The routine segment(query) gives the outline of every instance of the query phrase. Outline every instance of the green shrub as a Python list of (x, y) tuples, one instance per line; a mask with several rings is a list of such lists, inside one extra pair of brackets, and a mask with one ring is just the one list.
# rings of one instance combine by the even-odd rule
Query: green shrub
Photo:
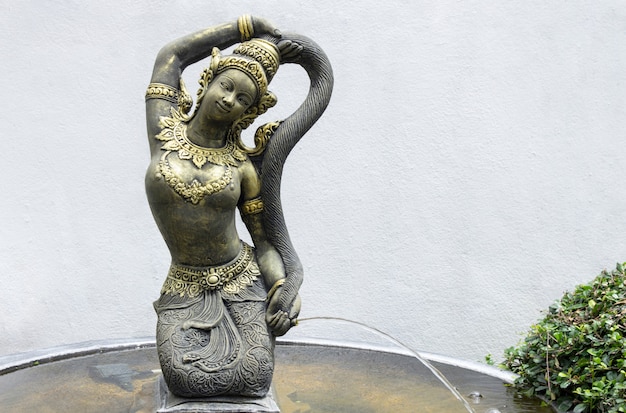
[(610, 272), (604, 271), (589, 284), (578, 286), (573, 293), (567, 293), (549, 309), (545, 318), (533, 326), (522, 343), (505, 351), (505, 367), (519, 375), (514, 385), (529, 395), (536, 395), (548, 400), (560, 411), (572, 410), (576, 413), (615, 412), (626, 412), (626, 277), (625, 264), (618, 264), (616, 270)]

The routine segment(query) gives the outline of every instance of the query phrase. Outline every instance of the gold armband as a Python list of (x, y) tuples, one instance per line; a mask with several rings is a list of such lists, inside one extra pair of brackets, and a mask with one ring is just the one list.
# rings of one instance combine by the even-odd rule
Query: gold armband
[(244, 202), (241, 206), (241, 210), (243, 215), (252, 215), (260, 213), (264, 210), (264, 205), (262, 199), (259, 197)]
[(276, 281), (270, 289), (267, 294), (267, 296), (266, 300), (269, 302), (275, 293), (276, 293), (277, 289), (281, 287), (285, 282), (285, 278), (284, 278)]
[(238, 27), (240, 34), (242, 42), (248, 41), (252, 38), (254, 34), (254, 30), (252, 21), (252, 17), (249, 15), (244, 15), (238, 18)]
[(145, 97), (146, 100), (151, 99), (163, 99), (175, 104), (178, 104), (179, 90), (169, 85), (158, 83), (150, 83), (147, 89)]

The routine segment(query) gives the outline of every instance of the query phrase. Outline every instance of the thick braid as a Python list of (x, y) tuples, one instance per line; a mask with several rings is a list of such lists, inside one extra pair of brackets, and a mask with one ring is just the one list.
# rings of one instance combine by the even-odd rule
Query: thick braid
[(281, 179), (285, 160), (295, 145), (320, 117), (329, 103), (333, 85), (333, 77), (331, 65), (325, 53), (316, 43), (307, 37), (291, 33), (283, 34), (283, 39), (293, 40), (304, 47), (300, 58), (297, 63), (305, 69), (310, 79), (310, 87), (307, 97), (298, 109), (284, 121), (280, 125), (273, 135), (266, 149), (262, 165), (262, 186), (261, 191), (265, 206), (264, 216), (266, 232), (270, 240), (282, 257), (287, 275), (279, 301), (279, 305), (283, 311), (289, 311), (303, 280), (303, 270), (302, 265), (290, 239), (285, 222), (280, 197)]

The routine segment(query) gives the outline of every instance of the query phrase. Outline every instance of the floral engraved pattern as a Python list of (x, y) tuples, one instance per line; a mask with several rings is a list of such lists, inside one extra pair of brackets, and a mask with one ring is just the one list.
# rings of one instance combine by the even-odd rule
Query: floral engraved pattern
[[(246, 245), (239, 256), (232, 262), (224, 266), (181, 271), (177, 279), (166, 281), (164, 292), (154, 306), (159, 317), (157, 325), (157, 347), (162, 370), (169, 389), (175, 394), (185, 397), (202, 397), (218, 395), (238, 395), (257, 397), (265, 395), (270, 387), (274, 366), (272, 339), (265, 321), (265, 288), (259, 274), (252, 247)], [(225, 281), (222, 288), (203, 288), (201, 278), (219, 274)], [(198, 284), (199, 293), (193, 297), (188, 296), (190, 283)], [(227, 294), (224, 290), (228, 287), (237, 293)], [(254, 276), (243, 276), (251, 269)], [(233, 283), (241, 283), (238, 288), (232, 287)]]
[(191, 160), (196, 167), (200, 169), (207, 162), (217, 165), (224, 165), (237, 166), (242, 162), (246, 160), (246, 155), (242, 150), (238, 149), (232, 139), (228, 139), (225, 146), (221, 148), (206, 148), (195, 144), (188, 139), (186, 118), (181, 112), (172, 108), (171, 111), (171, 117), (160, 117), (159, 125), (162, 129), (160, 133), (155, 136), (158, 140), (165, 141), (161, 149), (167, 152), (177, 152), (180, 159), (185, 160)]
[(188, 329), (185, 335), (185, 339), (189, 344), (189, 345), (194, 347), (198, 346), (203, 347), (209, 343), (209, 339), (208, 335), (200, 330), (194, 329)]
[(195, 179), (189, 184), (185, 183), (182, 179), (175, 174), (171, 168), (167, 159), (168, 151), (162, 158), (158, 165), (158, 176), (163, 177), (169, 186), (184, 199), (196, 205), (205, 197), (223, 190), (232, 182), (232, 170), (229, 165), (226, 165), (223, 176), (203, 184)]

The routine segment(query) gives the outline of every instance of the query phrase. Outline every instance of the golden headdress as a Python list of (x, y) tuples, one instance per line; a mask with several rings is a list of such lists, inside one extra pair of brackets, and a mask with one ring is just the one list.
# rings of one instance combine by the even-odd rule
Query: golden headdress
[[(277, 104), (277, 98), (268, 88), (269, 83), (277, 72), (280, 62), (280, 52), (276, 45), (266, 40), (255, 38), (238, 45), (232, 55), (222, 56), (218, 48), (213, 48), (210, 66), (203, 71), (199, 80), (200, 87), (197, 93), (196, 111), (200, 105), (205, 94), (208, 86), (215, 76), (228, 69), (236, 69), (244, 72), (255, 82), (258, 92), (254, 103), (232, 126), (230, 137), (241, 149), (251, 154), (257, 154), (261, 152), (267, 142), (269, 130), (276, 127), (276, 123), (259, 128), (255, 137), (256, 148), (249, 148), (241, 141), (240, 132), (253, 123), (255, 119)], [(186, 99), (179, 99), (179, 109), (184, 114), (189, 113), (192, 103), (190, 96), (186, 92), (181, 77), (181, 95), (186, 96)], [(186, 119), (191, 119), (192, 115)]]
[(261, 100), (268, 92), (268, 87), (269, 83), (276, 73), (280, 62), (280, 54), (276, 45), (266, 40), (256, 38), (242, 43), (234, 50), (233, 55), (222, 56), (218, 48), (213, 48), (211, 62), (209, 67), (204, 70), (199, 81), (201, 86), (198, 91), (197, 106), (204, 96), (207, 86), (216, 75), (228, 69), (236, 69), (245, 73), (255, 82), (258, 91), (257, 100)]

